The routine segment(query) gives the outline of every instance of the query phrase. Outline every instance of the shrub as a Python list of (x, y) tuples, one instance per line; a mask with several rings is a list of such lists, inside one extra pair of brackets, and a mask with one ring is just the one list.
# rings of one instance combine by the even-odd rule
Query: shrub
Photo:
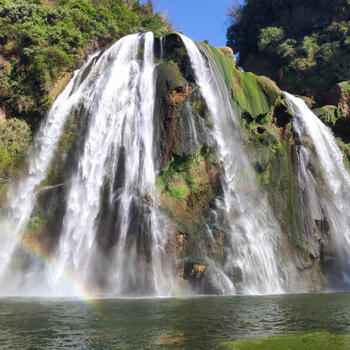
[(53, 0), (49, 1), (31, 0), (0, 0), (0, 44), (2, 48), (0, 57), (11, 63), (9, 72), (4, 73), (0, 64), (0, 108), (3, 104), (10, 114), (28, 120), (34, 128), (50, 105), (48, 96), (53, 85), (63, 72), (71, 70), (81, 63), (84, 53), (99, 46), (103, 46), (129, 33), (148, 30), (157, 31), (163, 28), (165, 24), (161, 17), (153, 13), (151, 2), (141, 6), (138, 1), (134, 1), (132, 8), (127, 8), (124, 0)]
[(0, 121), (0, 181), (4, 182), (10, 177), (13, 170), (16, 166), (22, 162), (25, 157), (30, 140), (31, 136), (30, 129), (26, 122), (14, 118), (4, 121)]
[(290, 0), (279, 1), (273, 0), (246, 0), (244, 5), (237, 5), (237, 1), (233, 1), (233, 10), (228, 14), (232, 22), (227, 32), (227, 44), (232, 47), (235, 52), (239, 53), (239, 63), (245, 70), (269, 76), (277, 81), (282, 88), (301, 95), (305, 94), (317, 99), (318, 105), (322, 105), (327, 99), (327, 92), (338, 82), (350, 80), (350, 11), (349, 0), (341, 0), (333, 1), (321, 0), (316, 3), (314, 0), (306, 0), (302, 1)]

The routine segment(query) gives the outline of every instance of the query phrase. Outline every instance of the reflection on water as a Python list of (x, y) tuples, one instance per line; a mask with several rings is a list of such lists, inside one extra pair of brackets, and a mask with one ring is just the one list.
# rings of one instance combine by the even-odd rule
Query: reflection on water
[(253, 338), (270, 336), (276, 334), (314, 331), (318, 330), (343, 333), (350, 333), (350, 293), (333, 293), (327, 294), (289, 295), (256, 297), (252, 296), (187, 298), (175, 299), (134, 299), (100, 300), (92, 306), (80, 301), (57, 299), (24, 299), (12, 298), (0, 299), (0, 349), (99, 349), (103, 350), (116, 349), (214, 349), (219, 342), (244, 338)]

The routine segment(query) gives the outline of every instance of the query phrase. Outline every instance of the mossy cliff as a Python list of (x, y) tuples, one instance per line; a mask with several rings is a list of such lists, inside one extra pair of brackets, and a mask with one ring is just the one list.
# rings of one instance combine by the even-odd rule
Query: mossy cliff
[(303, 229), (304, 224), (301, 209), (301, 193), (299, 193), (297, 173), (297, 160), (296, 147), (297, 141), (293, 134), (292, 123), (293, 116), (289, 108), (282, 92), (273, 81), (266, 77), (240, 71), (234, 62), (215, 48), (207, 47), (224, 77), (227, 86), (231, 92), (233, 104), (236, 108), (236, 112), (241, 124), (246, 140), (246, 146), (252, 162), (257, 172), (260, 186), (268, 191), (271, 204), (284, 232), (287, 233), (289, 239), (294, 248), (302, 251), (306, 259), (302, 259), (300, 269), (312, 263), (307, 255), (313, 255), (312, 249)]
[[(205, 129), (210, 127), (207, 109), (191, 70), (188, 56), (180, 38), (174, 33), (169, 33), (164, 40), (164, 60), (158, 67), (156, 113), (160, 145), (160, 172), (157, 183), (163, 208), (177, 225), (177, 252), (179, 259), (178, 271), (180, 275), (194, 286), (198, 285), (212, 291), (210, 283), (206, 278), (208, 263), (204, 258), (207, 254), (217, 260), (223, 259), (224, 255), (225, 236), (217, 232), (214, 245), (206, 239), (205, 225), (215, 204), (215, 198), (221, 194), (220, 176), (222, 170), (216, 157), (213, 143)], [(237, 67), (234, 57), (228, 50), (218, 49), (202, 44), (217, 64), (231, 95), (232, 103), (241, 126), (244, 145), (257, 172), (260, 189), (267, 191), (271, 205), (289, 244), (283, 253), (289, 255), (296, 265), (302, 279), (309, 281), (307, 289), (322, 289), (325, 284), (322, 269), (332, 257), (329, 234), (325, 217), (319, 222), (305, 222), (302, 210), (303, 194), (299, 189), (297, 148), (300, 141), (293, 133), (292, 122), (293, 117), (282, 92), (273, 81), (266, 77), (243, 72)], [(189, 113), (195, 121), (193, 126), (196, 133), (186, 124)]]
[(212, 291), (209, 282), (205, 279), (206, 269), (204, 258), (207, 252), (204, 232), (205, 218), (215, 197), (220, 193), (220, 166), (217, 161), (213, 147), (213, 142), (206, 129), (210, 124), (204, 100), (200, 93), (199, 88), (195, 83), (195, 79), (186, 50), (179, 36), (175, 33), (170, 33), (163, 40), (163, 58), (157, 70), (157, 93), (155, 109), (156, 124), (159, 143), (159, 166), (160, 171), (157, 182), (163, 210), (169, 215), (176, 225), (177, 231), (177, 240), (176, 249), (179, 263), (177, 267), (179, 275), (190, 282), (194, 288), (199, 287), (203, 290)]
[[(224, 264), (228, 240), (223, 229), (215, 228), (208, 232), (217, 200), (223, 193), (222, 184), (222, 167), (217, 157), (216, 145), (211, 136), (211, 119), (204, 99), (196, 82), (186, 50), (179, 35), (170, 31), (164, 38), (155, 40), (156, 67), (155, 138), (155, 156), (158, 172), (157, 183), (158, 199), (161, 209), (174, 223), (177, 238), (169, 250), (176, 250), (177, 272), (186, 284), (203, 293), (218, 293), (210, 279), (211, 260)], [(232, 105), (241, 128), (243, 146), (257, 174), (258, 186), (254, 191), (266, 192), (287, 244), (280, 253), (286, 255), (294, 262), (299, 272), (300, 282), (306, 281), (302, 288), (306, 290), (319, 290), (325, 287), (324, 275), (332, 258), (331, 238), (325, 216), (314, 222), (306, 221), (303, 209), (303, 196), (298, 183), (298, 148), (300, 141), (293, 132), (292, 123), (293, 116), (281, 91), (270, 78), (243, 72), (237, 67), (232, 51), (224, 48), (219, 49), (201, 44), (215, 62), (229, 91)], [(84, 108), (73, 112), (66, 121), (63, 133), (47, 176), (38, 192), (38, 200), (25, 235), (41, 243), (42, 250), (49, 253), (61, 231), (68, 183), (64, 181), (76, 162), (87, 127)], [(29, 127), (22, 135), (17, 147), (6, 145), (9, 150), (15, 149), (18, 163), (29, 142)], [(344, 151), (345, 157), (349, 157), (350, 153), (345, 143), (339, 139), (339, 143)], [(241, 277), (238, 271), (232, 271), (232, 280), (239, 281)], [(145, 193), (145, 201), (152, 206), (153, 199)], [(290, 290), (296, 289), (299, 285), (290, 286)]]

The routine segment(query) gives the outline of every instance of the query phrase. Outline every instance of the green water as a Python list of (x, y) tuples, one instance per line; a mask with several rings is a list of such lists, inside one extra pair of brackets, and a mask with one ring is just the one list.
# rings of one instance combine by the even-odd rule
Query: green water
[(246, 338), (257, 338), (280, 334), (290, 334), (314, 331), (326, 331), (338, 333), (350, 333), (350, 293), (333, 293), (327, 294), (289, 295), (256, 297), (250, 296), (185, 298), (173, 299), (135, 299), (99, 300), (94, 308), (81, 301), (62, 299), (40, 299), (8, 298), (0, 299), (0, 349), (43, 349), (47, 350), (60, 349), (108, 350), (113, 349), (215, 349), (220, 342)]

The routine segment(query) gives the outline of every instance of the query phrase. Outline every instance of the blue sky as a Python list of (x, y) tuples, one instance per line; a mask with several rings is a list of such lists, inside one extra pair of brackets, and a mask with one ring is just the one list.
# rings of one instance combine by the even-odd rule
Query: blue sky
[(192, 39), (198, 41), (203, 41), (207, 39), (212, 46), (225, 46), (226, 40), (227, 19), (225, 15), (230, 4), (230, 0), (153, 0), (156, 11), (162, 12), (167, 10), (169, 21), (172, 23), (175, 30), (180, 30)]
[(156, 11), (162, 12), (167, 10), (168, 14), (168, 18), (173, 25), (175, 30), (180, 30), (186, 35), (197, 41), (203, 41), (207, 39), (212, 46), (226, 46), (226, 39), (227, 19), (225, 15), (230, 4), (230, 0), (153, 0)]

